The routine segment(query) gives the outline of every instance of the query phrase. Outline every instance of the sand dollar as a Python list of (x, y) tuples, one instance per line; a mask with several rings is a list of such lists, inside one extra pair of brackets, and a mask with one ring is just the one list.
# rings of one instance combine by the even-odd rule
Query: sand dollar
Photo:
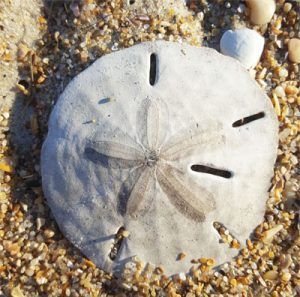
[[(164, 266), (168, 274), (187, 271), (191, 265), (191, 259), (202, 257), (215, 258), (218, 264), (231, 259), (238, 251), (220, 243), (220, 236), (214, 227), (216, 222), (223, 224), (242, 245), (257, 225), (262, 221), (277, 149), (277, 120), (270, 101), (240, 63), (211, 49), (160, 41), (151, 43), (143, 43), (102, 57), (72, 80), (60, 97), (50, 117), (48, 135), (42, 148), (42, 175), (44, 192), (54, 215), (61, 229), (68, 239), (101, 268), (114, 272), (118, 271), (136, 255), (145, 262)], [(120, 246), (112, 248), (117, 232), (124, 229), (128, 231)], [(179, 262), (175, 260), (182, 251), (188, 256)]]

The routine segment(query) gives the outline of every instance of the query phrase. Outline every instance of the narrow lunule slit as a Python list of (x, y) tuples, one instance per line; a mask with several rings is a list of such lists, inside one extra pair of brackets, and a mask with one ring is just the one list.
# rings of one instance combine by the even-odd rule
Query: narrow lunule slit
[(119, 252), (123, 241), (126, 236), (124, 236), (126, 230), (125, 227), (121, 226), (115, 235), (114, 242), (111, 249), (109, 254), (109, 258), (113, 261), (115, 260)]
[(263, 112), (259, 112), (259, 113), (243, 118), (237, 121), (232, 124), (232, 128), (233, 126), (234, 128), (242, 126), (254, 121), (261, 119), (265, 117), (265, 113)]
[(191, 170), (195, 172), (201, 173), (205, 173), (221, 177), (228, 179), (232, 177), (233, 175), (233, 173), (231, 171), (219, 169), (203, 165), (200, 165), (196, 164), (191, 166)]
[(156, 82), (157, 72), (157, 55), (154, 53), (153, 52), (150, 56), (150, 65), (149, 78), (149, 82), (152, 87)]

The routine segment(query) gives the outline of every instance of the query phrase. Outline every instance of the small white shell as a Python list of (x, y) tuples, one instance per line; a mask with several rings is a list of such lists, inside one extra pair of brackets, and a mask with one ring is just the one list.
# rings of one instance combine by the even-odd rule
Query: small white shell
[(264, 47), (264, 38), (260, 34), (253, 30), (245, 28), (247, 29), (240, 29), (235, 31), (229, 30), (224, 33), (221, 39), (220, 48), (221, 46), (221, 52), (226, 55), (230, 56), (238, 60), (248, 69), (255, 67), (259, 60), (262, 54)]

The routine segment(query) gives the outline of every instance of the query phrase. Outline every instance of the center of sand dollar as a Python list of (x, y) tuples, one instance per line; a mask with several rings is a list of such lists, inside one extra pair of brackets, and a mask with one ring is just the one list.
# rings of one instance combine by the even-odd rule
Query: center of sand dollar
[(154, 150), (146, 152), (146, 165), (150, 167), (154, 167), (157, 163), (159, 159), (159, 157), (158, 153)]

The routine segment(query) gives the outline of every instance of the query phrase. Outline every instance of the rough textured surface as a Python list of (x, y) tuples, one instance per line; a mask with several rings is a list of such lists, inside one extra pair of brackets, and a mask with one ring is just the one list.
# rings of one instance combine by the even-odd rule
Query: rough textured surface
[[(189, 269), (191, 259), (202, 256), (215, 258), (218, 264), (231, 258), (237, 252), (219, 243), (220, 236), (213, 226), (214, 221), (225, 225), (242, 244), (262, 219), (277, 149), (277, 120), (269, 101), (243, 67), (231, 58), (220, 55), (213, 50), (163, 42), (142, 44), (101, 58), (72, 81), (61, 96), (52, 114), (49, 125), (49, 133), (42, 150), (42, 169), (43, 185), (46, 196), (59, 225), (68, 238), (99, 266), (110, 271), (116, 271), (135, 255), (156, 265), (162, 264), (170, 274)], [(122, 225), (131, 233), (129, 237), (124, 239), (116, 259), (112, 261), (109, 256), (115, 235)], [(149, 83), (150, 55), (156, 53), (157, 63), (156, 79), (153, 86)], [(183, 261), (175, 261), (180, 252), (184, 252), (188, 255)], [(203, 171), (203, 166), (215, 174), (195, 172), (191, 168)], [(256, 121), (248, 116), (259, 115)]]
[(246, 29), (240, 29), (235, 31), (229, 30), (224, 33), (221, 39), (220, 45), (221, 51), (224, 54), (232, 57), (238, 60), (248, 69), (255, 67), (259, 61), (263, 51), (264, 47), (264, 38), (258, 33), (254, 30), (249, 29), (245, 28)]

